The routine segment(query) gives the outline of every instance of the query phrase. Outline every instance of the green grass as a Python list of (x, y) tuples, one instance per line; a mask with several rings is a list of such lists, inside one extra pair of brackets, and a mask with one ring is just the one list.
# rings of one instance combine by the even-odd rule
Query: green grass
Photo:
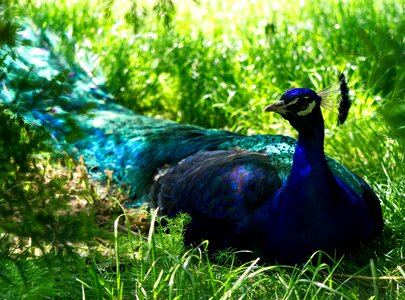
[[(144, 114), (250, 134), (262, 133), (295, 135), (288, 123), (277, 116), (263, 113), (262, 109), (291, 87), (308, 87), (319, 90), (337, 82), (337, 73), (345, 70), (354, 102), (347, 123), (341, 127), (336, 126), (337, 113), (325, 111), (327, 153), (366, 179), (378, 194), (382, 202), (385, 224), (383, 236), (356, 254), (342, 258), (334, 258), (330, 265), (322, 263), (317, 256), (298, 266), (264, 265), (254, 261), (242, 264), (232, 250), (221, 252), (214, 258), (205, 251), (209, 243), (193, 249), (182, 244), (182, 231), (188, 219), (184, 216), (168, 222), (170, 235), (159, 222), (145, 235), (131, 233), (128, 214), (115, 223), (113, 234), (102, 236), (106, 243), (95, 242), (89, 225), (96, 222), (98, 209), (71, 218), (35, 219), (36, 226), (62, 228), (54, 233), (57, 238), (70, 234), (59, 244), (43, 237), (50, 232), (39, 232), (43, 235), (25, 237), (18, 231), (2, 232), (0, 245), (0, 292), (5, 299), (69, 298), (104, 299), (241, 299), (405, 299), (405, 176), (404, 89), (405, 83), (403, 34), (405, 27), (403, 15), (404, 6), (398, 1), (290, 1), (203, 1), (198, 5), (192, 1), (176, 2), (177, 13), (161, 20), (153, 13), (151, 4), (142, 9), (141, 3), (131, 14), (131, 5), (124, 1), (109, 2), (56, 0), (43, 2), (32, 1), (26, 13), (39, 26), (59, 33), (62, 40), (59, 51), (73, 64), (76, 60), (105, 76), (107, 89), (124, 105)], [(82, 191), (81, 196), (95, 207), (97, 194), (93, 191)], [(47, 189), (63, 190), (60, 177), (56, 176), (55, 184)], [(67, 230), (70, 221), (78, 236)], [(26, 246), (28, 237), (35, 238), (31, 246)], [(121, 210), (115, 208), (111, 224)], [(117, 202), (112, 196), (101, 201)], [(46, 203), (49, 192), (40, 195)], [(19, 217), (25, 212), (20, 208), (18, 215), (9, 218)], [(77, 223), (88, 229), (80, 231)]]

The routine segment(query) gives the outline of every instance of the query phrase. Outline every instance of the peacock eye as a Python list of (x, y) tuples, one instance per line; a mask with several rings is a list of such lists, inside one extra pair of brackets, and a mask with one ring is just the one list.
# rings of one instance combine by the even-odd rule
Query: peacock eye
[(316, 103), (313, 99), (313, 101), (309, 102), (307, 106), (303, 109), (297, 112), (297, 115), (302, 116), (304, 116), (310, 114), (312, 112), (316, 105)]

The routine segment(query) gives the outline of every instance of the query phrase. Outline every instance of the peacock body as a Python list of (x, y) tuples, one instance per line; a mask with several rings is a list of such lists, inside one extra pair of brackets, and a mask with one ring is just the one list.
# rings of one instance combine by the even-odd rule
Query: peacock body
[[(70, 65), (52, 52), (54, 36), (28, 28), (21, 34), (30, 46), (18, 47), (14, 57), (6, 57), (7, 69), (3, 76), (0, 103), (22, 116), (31, 124), (39, 124), (51, 132), (54, 144), (66, 149), (75, 155), (82, 155), (91, 174), (97, 178), (106, 169), (113, 171), (115, 181), (129, 186), (134, 200), (160, 208), (160, 213), (173, 217), (182, 212), (190, 214), (192, 220), (185, 233), (186, 241), (197, 243), (207, 238), (211, 249), (233, 248), (252, 250), (254, 254), (269, 260), (291, 263), (303, 261), (316, 250), (347, 252), (356, 249), (360, 244), (369, 242), (380, 234), (383, 222), (379, 200), (366, 182), (323, 153), (324, 125), (321, 110), (322, 98), (310, 89), (290, 89), (279, 100), (265, 109), (281, 114), (299, 133), (298, 140), (278, 135), (264, 135), (246, 136), (222, 130), (208, 129), (139, 115), (119, 105), (104, 91), (88, 71), (77, 65)], [(78, 126), (82, 135), (71, 143), (68, 136)], [(21, 77), (33, 82), (29, 88), (22, 88)], [(47, 88), (58, 86), (60, 95), (49, 94)]]

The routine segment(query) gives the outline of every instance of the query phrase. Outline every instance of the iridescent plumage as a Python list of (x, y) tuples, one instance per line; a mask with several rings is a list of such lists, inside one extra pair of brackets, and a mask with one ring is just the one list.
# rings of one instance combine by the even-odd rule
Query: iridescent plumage
[[(115, 181), (129, 186), (134, 199), (160, 208), (161, 213), (173, 217), (180, 212), (187, 212), (192, 218), (185, 235), (187, 241), (197, 243), (204, 239), (210, 240), (210, 249), (221, 249), (227, 247), (250, 250), (267, 260), (275, 260), (291, 263), (300, 262), (317, 250), (346, 252), (355, 249), (360, 243), (372, 241), (382, 230), (381, 210), (378, 198), (366, 183), (337, 162), (324, 155), (323, 148), (324, 127), (320, 106), (322, 99), (316, 92), (306, 88), (289, 90), (274, 104), (265, 109), (279, 113), (299, 132), (298, 142), (289, 137), (274, 135), (245, 136), (221, 130), (209, 129), (141, 116), (119, 105), (95, 83), (94, 78), (77, 66), (71, 66), (52, 53), (52, 34), (44, 44), (38, 34), (28, 28), (23, 34), (32, 46), (19, 47), (15, 59), (7, 57), (7, 69), (0, 94), (0, 103), (24, 117), (27, 122), (40, 125), (49, 130), (54, 138), (54, 144), (63, 147), (74, 155), (82, 155), (91, 174), (97, 178), (106, 169), (112, 170)], [(34, 84), (28, 90), (17, 84), (25, 74)], [(341, 105), (342, 123), (347, 115), (348, 106)], [(50, 94), (48, 87), (58, 88), (59, 94)], [(347, 89), (341, 93), (347, 105), (348, 93)], [(78, 132), (73, 140), (69, 134)]]

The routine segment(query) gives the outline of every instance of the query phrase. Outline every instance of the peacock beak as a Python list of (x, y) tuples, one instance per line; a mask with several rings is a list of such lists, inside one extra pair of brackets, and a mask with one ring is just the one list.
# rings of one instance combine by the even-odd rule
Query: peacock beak
[(287, 105), (286, 105), (284, 100), (280, 100), (276, 102), (265, 107), (264, 110), (266, 112), (275, 112), (280, 114), (284, 114), (288, 112), (288, 111), (286, 108)]

